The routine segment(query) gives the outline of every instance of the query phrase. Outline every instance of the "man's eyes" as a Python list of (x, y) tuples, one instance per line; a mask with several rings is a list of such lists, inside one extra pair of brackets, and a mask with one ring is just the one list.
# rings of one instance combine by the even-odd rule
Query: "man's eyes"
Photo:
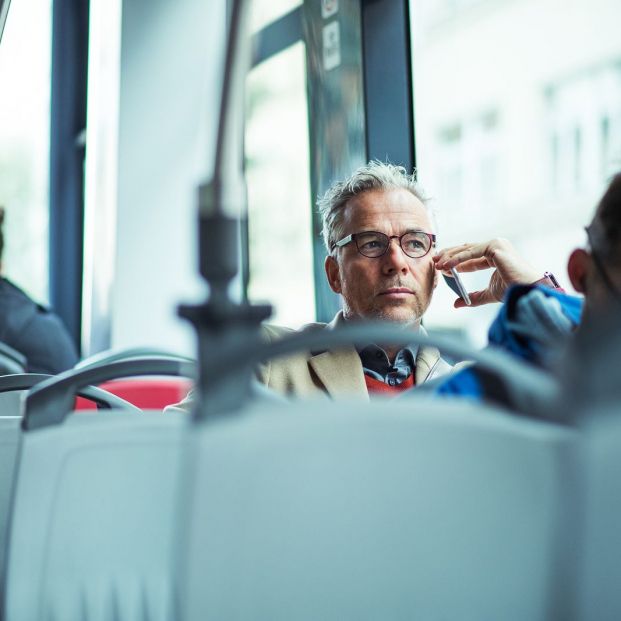
[(381, 241), (377, 239), (373, 239), (371, 240), (363, 241), (362, 243), (362, 247), (370, 249), (373, 249), (381, 247), (383, 245)]
[(420, 249), (425, 248), (425, 244), (421, 239), (413, 238), (414, 239), (409, 239), (405, 240), (405, 243), (408, 248), (416, 249)]

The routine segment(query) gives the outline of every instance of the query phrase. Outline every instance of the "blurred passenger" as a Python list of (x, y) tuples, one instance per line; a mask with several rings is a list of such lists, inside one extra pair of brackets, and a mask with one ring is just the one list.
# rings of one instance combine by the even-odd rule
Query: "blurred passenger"
[[(7, 278), (0, 276), (0, 341), (26, 357), (26, 372), (55, 374), (74, 366), (78, 359), (75, 347), (65, 327), (56, 315), (48, 309), (35, 302)], [(4, 237), (3, 228), (5, 212), (3, 207), (0, 207), (0, 274), (2, 270), (2, 254), (4, 247)]]
[[(551, 274), (546, 273), (545, 278), (534, 285), (526, 285), (520, 274), (535, 273), (507, 241), (498, 239), (478, 244), (466, 244), (441, 250), (434, 259), (439, 270), (445, 271), (455, 267), (458, 272), (469, 272), (487, 269), (494, 269), (487, 289), (470, 293), (472, 306), (501, 301), (505, 302), (489, 331), (489, 344), (505, 348), (525, 360), (545, 368), (554, 366), (564, 351), (570, 335), (590, 324), (614, 308), (621, 310), (621, 172), (613, 178), (599, 203), (592, 221), (586, 228), (588, 247), (573, 250), (568, 261), (568, 275), (571, 283), (578, 292), (584, 294), (584, 299), (566, 294)], [(459, 372), (440, 384), (437, 392), (441, 394), (466, 394), (503, 401), (503, 395), (499, 394), (493, 377), (474, 367)], [(454, 306), (465, 307), (463, 300), (458, 299)]]

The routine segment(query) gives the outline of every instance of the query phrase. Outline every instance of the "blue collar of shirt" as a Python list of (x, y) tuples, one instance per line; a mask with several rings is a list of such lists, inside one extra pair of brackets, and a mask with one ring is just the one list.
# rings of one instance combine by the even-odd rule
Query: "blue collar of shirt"
[(387, 354), (382, 348), (374, 344), (372, 344), (358, 350), (364, 372), (367, 375), (390, 385), (399, 385), (411, 375), (414, 371), (416, 358), (418, 351), (418, 346), (409, 346), (405, 347), (398, 352), (393, 363), (390, 362)]

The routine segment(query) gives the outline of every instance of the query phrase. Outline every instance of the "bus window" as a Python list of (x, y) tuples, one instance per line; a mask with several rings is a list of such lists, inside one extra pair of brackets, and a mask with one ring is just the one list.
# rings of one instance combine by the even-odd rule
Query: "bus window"
[(254, 68), (248, 78), (246, 141), (246, 167), (249, 202), (249, 298), (254, 301), (267, 300), (274, 305), (273, 322), (295, 327), (315, 320), (315, 302), (314, 298), (309, 170), (309, 153), (306, 84), (306, 65), (304, 44), (300, 41)]
[(257, 32), (269, 24), (281, 17), (288, 12), (302, 5), (302, 0), (252, 0), (250, 10), (250, 31), (253, 33)]
[[(417, 161), (421, 181), (439, 212), (440, 246), (501, 236), (509, 238), (536, 268), (554, 271), (565, 288), (570, 288), (564, 271), (569, 249), (584, 242), (582, 228), (588, 221), (610, 174), (621, 167), (621, 43), (616, 26), (621, 16), (621, 5), (609, 0), (567, 3), (559, 16), (559, 4), (553, 0), (492, 3), (479, 0), (411, 0), (414, 111)], [(427, 325), (461, 322), (478, 342), (483, 339), (496, 307), (457, 312), (452, 309), (452, 293), (438, 286)], [(466, 286), (477, 290), (490, 276), (486, 275), (465, 275)]]
[(48, 301), (48, 236), (50, 85), (51, 0), (19, 0), (11, 3), (0, 45), (0, 82), (2, 89), (0, 100), (0, 205), (5, 206), (5, 246), (2, 259), (3, 273), (39, 301)]

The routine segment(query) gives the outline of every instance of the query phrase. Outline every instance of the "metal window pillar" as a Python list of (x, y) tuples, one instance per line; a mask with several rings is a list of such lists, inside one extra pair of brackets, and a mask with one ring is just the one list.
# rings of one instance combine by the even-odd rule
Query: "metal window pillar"
[(84, 131), (86, 123), (89, 5), (82, 0), (54, 0), (52, 14), (51, 110), (50, 121), (49, 254), (50, 301), (53, 308), (64, 321), (78, 349), (80, 348), (83, 253), (83, 235)]
[(363, 44), (364, 84), (366, 120), (366, 137), (367, 155), (369, 159), (388, 160), (392, 163), (403, 165), (410, 173), (416, 164), (415, 153), (413, 115), (412, 62), (410, 38), (409, 0), (361, 0)]

